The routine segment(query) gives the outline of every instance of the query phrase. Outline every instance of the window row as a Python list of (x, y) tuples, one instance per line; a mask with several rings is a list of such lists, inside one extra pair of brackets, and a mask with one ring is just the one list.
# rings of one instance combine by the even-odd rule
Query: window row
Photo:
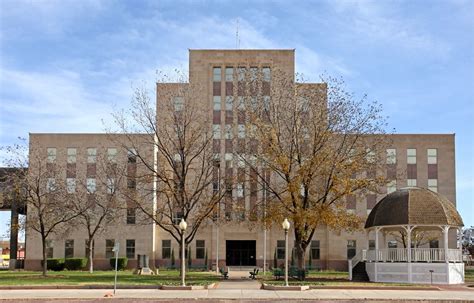
[[(78, 151), (77, 153), (78, 148), (66, 148), (67, 159), (67, 163), (71, 164), (76, 163), (77, 159)], [(87, 163), (96, 163), (98, 154), (97, 152), (97, 148), (87, 148), (86, 151)], [(49, 147), (47, 150), (47, 163), (54, 163), (57, 159), (57, 148), (53, 147)], [(108, 162), (115, 162), (117, 158), (118, 152), (118, 148), (106, 148), (107, 157)], [(137, 154), (135, 149), (132, 148), (127, 150), (127, 157), (129, 163), (136, 163)]]
[[(66, 239), (64, 247), (64, 258), (72, 258), (77, 256), (75, 253), (75, 240), (71, 239)], [(127, 259), (135, 259), (135, 239), (127, 239), (125, 248), (126, 254)], [(105, 239), (105, 258), (113, 258), (114, 256), (113, 248), (115, 244), (115, 239)], [(46, 252), (47, 258), (54, 258), (54, 249), (52, 240), (46, 240)], [(84, 256), (87, 257), (89, 256), (89, 241), (86, 238), (84, 248), (85, 246)], [(92, 244), (92, 256), (95, 257), (94, 241)]]
[[(386, 163), (389, 164), (396, 164), (397, 162), (397, 150), (393, 148), (386, 150)], [(416, 164), (417, 162), (417, 149), (413, 148), (409, 148), (408, 150), (407, 148), (407, 164)], [(437, 149), (432, 148), (428, 148), (430, 149), (427, 149), (427, 163), (430, 164), (437, 164)]]
[[(310, 246), (310, 255), (309, 257), (314, 260), (319, 260), (320, 258), (320, 241), (318, 240), (312, 240)], [(278, 259), (284, 259), (285, 257), (285, 240), (277, 240), (276, 252), (275, 252), (277, 260)], [(294, 247), (290, 253), (294, 253), (295, 249)]]
[[(232, 96), (225, 96), (225, 103), (223, 108), (222, 105), (222, 96), (213, 96), (213, 108), (215, 111), (219, 111), (224, 108), (227, 111), (233, 111), (235, 102), (236, 109), (241, 111), (245, 110), (246, 102), (249, 104), (251, 109), (256, 109), (258, 104), (258, 100), (256, 96), (250, 96), (248, 102), (243, 96), (239, 96), (235, 98)], [(263, 96), (262, 99), (264, 109), (269, 110), (270, 106), (270, 96)], [(233, 101), (236, 99), (236, 102)]]
[[(233, 82), (236, 75), (238, 81), (242, 81), (246, 78), (246, 74), (250, 76), (250, 80), (258, 80), (259, 73), (263, 81), (269, 82), (271, 79), (271, 67), (264, 67), (260, 68), (255, 66), (251, 66), (250, 68), (246, 67), (240, 67), (235, 68), (230, 66), (225, 66), (225, 82)], [(222, 82), (222, 67), (213, 67), (213, 82)]]
[[(234, 129), (233, 125), (228, 124), (223, 127), (225, 128), (222, 128), (220, 124), (214, 124), (213, 127), (213, 138), (216, 139), (221, 139), (222, 137), (222, 131), (224, 131), (224, 135), (223, 138), (226, 139), (233, 139), (234, 137)], [(246, 134), (253, 138), (256, 130), (256, 127), (252, 125), (246, 127), (246, 126), (242, 124), (238, 124), (236, 130), (237, 138), (242, 139), (246, 138)]]
[[(195, 253), (195, 258), (198, 259), (203, 259), (206, 257), (206, 253), (205, 240), (196, 240), (195, 245), (196, 246)], [(172, 257), (172, 251), (171, 240), (162, 240), (162, 259), (171, 259)], [(185, 253), (187, 259), (188, 251), (186, 249)], [(179, 258), (179, 255), (174, 257)]]

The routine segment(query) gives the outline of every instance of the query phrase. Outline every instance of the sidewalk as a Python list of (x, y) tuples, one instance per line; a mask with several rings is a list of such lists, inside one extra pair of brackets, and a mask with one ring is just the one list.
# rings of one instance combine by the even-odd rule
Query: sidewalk
[[(275, 301), (293, 299), (306, 300), (310, 299), (317, 300), (342, 300), (346, 301), (351, 300), (361, 301), (370, 300), (397, 301), (411, 300), (440, 301), (444, 300), (451, 301), (459, 300), (467, 301), (472, 300), (474, 303), (474, 291), (467, 290), (463, 291), (459, 290), (451, 291), (446, 290), (434, 291), (406, 290), (331, 290), (325, 289), (321, 290), (293, 291), (272, 291), (257, 289), (244, 289), (220, 288), (219, 285), (216, 289), (203, 290), (183, 291), (157, 290), (147, 289), (133, 290), (129, 289), (125, 290), (118, 289), (115, 298), (120, 299), (120, 302), (129, 302), (122, 299), (147, 299), (151, 300), (168, 299), (199, 299), (203, 300), (220, 299), (235, 299), (242, 300), (251, 299)], [(111, 293), (111, 291), (105, 290), (2, 290), (0, 293), (0, 300), (39, 299), (92, 299), (96, 301), (104, 298), (105, 293)], [(229, 282), (221, 285), (230, 285), (238, 282)]]

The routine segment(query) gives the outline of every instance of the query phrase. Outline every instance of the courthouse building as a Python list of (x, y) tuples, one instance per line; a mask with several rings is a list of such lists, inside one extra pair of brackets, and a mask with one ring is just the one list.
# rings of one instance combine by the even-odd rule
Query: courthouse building
[[(272, 70), (281, 70), (293, 78), (295, 74), (295, 50), (189, 50), (189, 81), (203, 88), (205, 96), (202, 108), (212, 116), (213, 129), (222, 135), (214, 137), (214, 152), (219, 154), (223, 162), (235, 171), (237, 167), (232, 167), (234, 141), (240, 136), (238, 130), (242, 124), (237, 115), (236, 102), (232, 102), (233, 94), (232, 84), (235, 80), (236, 71), (244, 62), (248, 67), (260, 70), (265, 77), (270, 75)], [(392, 180), (386, 186), (384, 194), (353, 198), (347, 201), (347, 209), (365, 218), (378, 201), (386, 194), (405, 187), (421, 187), (440, 193), (456, 204), (455, 177), (455, 134), (395, 134), (389, 135), (392, 146), (387, 149), (387, 177)], [(214, 267), (217, 258), (220, 266), (263, 266), (264, 259), (269, 267), (274, 263), (274, 257), (280, 265), (284, 257), (284, 233), (279, 224), (266, 230), (251, 223), (248, 217), (238, 220), (229, 220), (217, 225), (211, 220), (204, 224), (191, 245), (191, 257), (195, 265), (204, 264), (207, 255), (209, 267)], [(128, 169), (133, 170), (135, 165), (124, 148), (117, 144), (118, 134), (113, 141), (108, 134), (30, 134), (30, 148), (36, 152), (48, 157), (48, 161), (67, 164), (69, 170), (64, 173), (64, 181), (71, 185), (78, 179), (87, 179), (87, 187), (96, 187), (96, 164), (101, 154), (121, 163), (127, 163)], [(119, 255), (129, 257), (129, 266), (134, 267), (138, 253), (148, 255), (152, 264), (162, 267), (170, 266), (173, 250), (178, 264), (179, 247), (175, 240), (167, 233), (154, 224), (139, 224), (139, 213), (129, 208), (118, 221), (95, 239), (94, 252), (95, 265), (99, 268), (109, 268), (109, 258), (113, 256), (112, 249), (115, 241), (119, 241), (122, 248)], [(316, 231), (306, 256), (311, 259), (313, 268), (347, 270), (347, 259), (353, 257), (356, 252), (369, 247), (373, 242), (363, 230), (356, 232), (335, 232), (321, 225)], [(87, 233), (79, 227), (62, 237), (51, 238), (48, 242), (48, 256), (57, 258), (86, 256)], [(25, 269), (39, 269), (41, 262), (41, 241), (37, 233), (27, 229)], [(245, 208), (249, 208), (254, 197), (250, 196), (240, 197), (236, 191), (233, 196), (244, 199)], [(450, 244), (455, 245), (456, 237), (454, 229), (450, 235)], [(425, 246), (436, 247), (440, 244), (436, 241), (432, 241)], [(291, 249), (294, 236), (290, 229), (289, 236)], [(392, 248), (402, 244), (388, 241)], [(160, 101), (158, 97), (156, 111), (160, 111)], [(315, 83), (307, 85), (321, 86), (325, 84)]]

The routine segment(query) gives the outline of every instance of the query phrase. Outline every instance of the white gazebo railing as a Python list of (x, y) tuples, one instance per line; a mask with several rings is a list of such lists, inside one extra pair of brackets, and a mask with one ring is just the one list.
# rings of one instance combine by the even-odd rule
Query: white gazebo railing
[[(445, 249), (437, 248), (411, 248), (411, 262), (462, 262), (462, 255), (460, 249), (448, 249), (446, 256)], [(388, 249), (366, 250), (362, 251), (363, 260), (370, 262), (408, 262), (408, 250), (405, 248), (386, 248)]]

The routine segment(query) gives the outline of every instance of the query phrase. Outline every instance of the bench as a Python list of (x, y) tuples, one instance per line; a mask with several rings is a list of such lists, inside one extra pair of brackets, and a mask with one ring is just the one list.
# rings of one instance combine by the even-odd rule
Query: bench
[(225, 280), (229, 279), (228, 278), (228, 270), (224, 270), (224, 268), (221, 268), (219, 269), (220, 273), (224, 279)]
[(257, 275), (258, 275), (259, 270), (258, 268), (254, 268), (254, 270), (248, 273), (250, 274), (249, 278), (250, 278), (254, 280), (255, 280)]
[[(303, 270), (299, 270), (299, 269), (295, 267), (291, 267), (288, 272), (288, 276), (294, 279), (296, 279), (302, 281), (305, 279), (307, 272), (308, 271)], [(278, 280), (282, 277), (284, 276), (284, 269), (279, 268), (275, 268), (274, 270), (273, 268), (273, 275), (276, 280)]]

